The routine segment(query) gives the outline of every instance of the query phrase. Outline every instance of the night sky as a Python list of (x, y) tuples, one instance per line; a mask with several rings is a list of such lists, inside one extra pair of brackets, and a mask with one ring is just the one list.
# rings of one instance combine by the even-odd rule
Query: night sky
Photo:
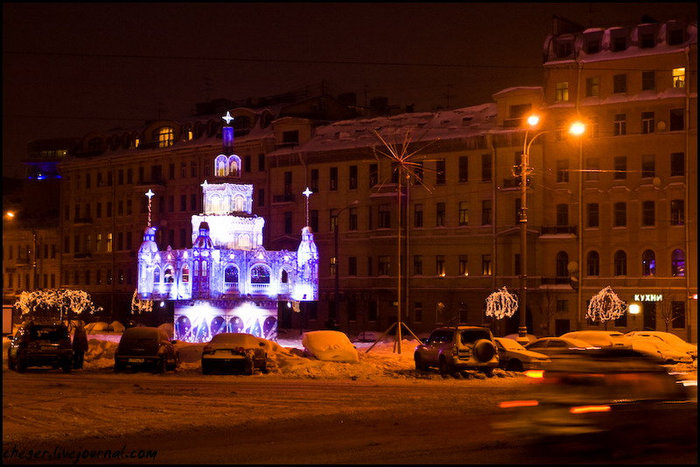
[(637, 3), (346, 3), (334, 4), (246, 3), (110, 3), (3, 3), (3, 173), (7, 176), (21, 176), (20, 161), (26, 154), (26, 143), (35, 139), (84, 135), (93, 130), (136, 126), (148, 119), (192, 116), (196, 103), (220, 97), (235, 99), (268, 96), (328, 82), (333, 93), (356, 92), (358, 105), (376, 96), (388, 96), (390, 104), (413, 104), (416, 111), (433, 110), (439, 106), (453, 108), (490, 102), (492, 93), (508, 87), (541, 85), (543, 41), (551, 31), (552, 15), (563, 16), (585, 26), (633, 25), (645, 14), (661, 21), (673, 18), (697, 20), (696, 3)]

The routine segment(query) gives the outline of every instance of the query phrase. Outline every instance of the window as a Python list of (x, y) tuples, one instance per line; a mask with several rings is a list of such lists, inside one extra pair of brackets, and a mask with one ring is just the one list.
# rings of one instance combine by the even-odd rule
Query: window
[(353, 207), (348, 209), (348, 230), (353, 231), (357, 230), (358, 228), (357, 213), (357, 208)]
[(459, 211), (458, 215), (459, 219), (459, 225), (461, 226), (465, 226), (469, 224), (469, 219), (468, 202), (466, 201), (460, 201), (459, 204)]
[(291, 171), (287, 171), (285, 172), (284, 173), (284, 195), (288, 196), (292, 194), (292, 173)]
[(560, 82), (555, 84), (555, 102), (565, 102), (569, 100), (568, 87), (568, 82)]
[(600, 77), (590, 77), (586, 79), (586, 97), (595, 97), (599, 96), (600, 90)]
[(443, 255), (436, 255), (436, 275), (439, 277), (444, 277), (446, 276), (445, 265), (445, 256)]
[(469, 276), (468, 261), (468, 255), (459, 255), (459, 275), (462, 276)]
[(568, 270), (568, 255), (565, 251), (561, 251), (557, 253), (556, 260), (556, 277), (569, 277)]
[(446, 182), (446, 175), (445, 160), (441, 159), (436, 161), (436, 184), (438, 185), (445, 184)]
[(415, 204), (414, 207), (414, 227), (418, 228), (422, 228), (423, 226), (423, 208), (422, 204)]
[(374, 186), (378, 183), (378, 164), (370, 164), (369, 171), (369, 186), (370, 188)]
[(338, 227), (338, 218), (336, 214), (333, 214), (333, 210), (331, 210), (331, 212), (329, 220), (330, 221), (329, 226), (329, 231), (331, 232), (335, 232)]
[(587, 227), (594, 228), (599, 226), (599, 203), (587, 203)]
[(590, 54), (599, 53), (601, 46), (601, 39), (598, 37), (587, 37), (585, 44), (585, 53)]
[(245, 155), (243, 160), (244, 166), (244, 170), (246, 173), (250, 173), (252, 171), (252, 167), (251, 156), (249, 155)]
[(187, 209), (187, 198), (185, 194), (181, 194), (180, 199), (180, 211), (186, 211)]
[(627, 74), (618, 74), (613, 76), (613, 93), (625, 93), (627, 90)]
[(682, 249), (676, 249), (672, 251), (671, 260), (671, 275), (674, 277), (685, 277), (685, 255)]
[(293, 130), (291, 131), (283, 131), (282, 134), (282, 143), (288, 145), (295, 145), (299, 143), (299, 131), (297, 130)]
[(672, 319), (671, 324), (672, 328), (685, 328), (685, 302), (679, 301), (671, 301), (671, 311)]
[(556, 226), (568, 226), (568, 204), (556, 204)]
[(612, 42), (611, 47), (613, 52), (622, 51), (626, 50), (627, 46), (627, 39), (625, 31), (620, 31), (616, 36), (612, 37)]
[(338, 168), (336, 167), (331, 167), (330, 170), (329, 190), (332, 191), (337, 191), (338, 187)]
[(651, 178), (655, 177), (655, 155), (642, 155), (642, 167), (641, 178)]
[(684, 176), (685, 170), (685, 166), (684, 168), (685, 162), (684, 153), (680, 152), (681, 153), (672, 153), (670, 156), (670, 176)]
[(587, 256), (587, 274), (590, 276), (599, 276), (600, 261), (598, 251), (590, 251)]
[(627, 264), (626, 253), (621, 250), (617, 250), (614, 255), (614, 276), (623, 276), (627, 274)]
[(390, 212), (388, 204), (383, 204), (378, 207), (378, 228), (391, 228), (391, 219)]
[(329, 275), (333, 277), (337, 277), (337, 257), (333, 256), (329, 258)]
[(655, 202), (652, 200), (642, 201), (642, 226), (655, 226)]
[(684, 113), (683, 109), (670, 109), (669, 128), (670, 131), (680, 131), (684, 129)]
[[(257, 205), (260, 206), (264, 206), (265, 204), (265, 190), (263, 189), (258, 189), (257, 198)], [(192, 210), (194, 210), (195, 201), (195, 197), (191, 199)]]
[(639, 43), (640, 48), (651, 48), (655, 46), (655, 35), (653, 31), (647, 31), (643, 32), (640, 32)]
[(492, 221), (492, 204), (491, 200), (482, 200), (482, 225), (491, 225)]
[(317, 210), (311, 210), (310, 213), (310, 226), (313, 232), (318, 232), (319, 220), (319, 211)]
[(311, 169), (310, 180), (310, 188), (312, 192), (317, 193), (319, 192), (319, 170), (317, 169)]
[(670, 225), (684, 225), (684, 200), (675, 199), (670, 201)]
[(414, 305), (414, 321), (418, 323), (422, 322), (423, 311), (422, 302), (415, 302)]
[(284, 230), (285, 234), (292, 234), (292, 212), (287, 210), (284, 214)]
[(614, 122), (613, 135), (615, 136), (626, 135), (626, 114), (616, 114), (614, 118)]
[(614, 204), (614, 220), (613, 227), (622, 227), (626, 226), (626, 202), (618, 202)]
[(491, 154), (482, 154), (482, 181), (491, 181), (492, 177), (492, 163)]
[(357, 276), (357, 258), (353, 256), (349, 257), (348, 258), (348, 275), (351, 276)]
[(586, 158), (586, 169), (584, 173), (584, 179), (590, 181), (599, 180), (600, 174), (600, 163), (598, 158)]
[(566, 160), (556, 160), (556, 183), (569, 183), (569, 161), (565, 159)]
[(174, 132), (173, 128), (169, 127), (163, 127), (158, 130), (158, 147), (161, 148), (172, 146), (174, 141)]
[(627, 156), (618, 156), (614, 158), (614, 169), (615, 171), (613, 175), (613, 179), (626, 179), (627, 169)]
[(459, 182), (467, 182), (468, 180), (468, 156), (460, 156), (459, 159)]
[(492, 266), (491, 255), (482, 255), (482, 275), (492, 275)]
[(388, 256), (379, 256), (378, 259), (378, 275), (390, 275), (390, 257)]
[(251, 283), (255, 283), (270, 284), (270, 270), (265, 266), (261, 265), (257, 265), (252, 268), (250, 273), (251, 279)]
[(519, 224), (522, 218), (522, 214), (523, 214), (521, 209), (522, 205), (522, 199), (518, 197), (514, 199), (514, 224), (517, 225)]
[(673, 87), (676, 88), (685, 88), (685, 68), (674, 68), (672, 71)]
[(358, 167), (355, 165), (353, 165), (349, 167), (349, 189), (357, 189), (358, 175)]
[(261, 154), (263, 153), (259, 154), (258, 155), (258, 171), (264, 171), (265, 169), (265, 154)]
[(437, 203), (436, 204), (436, 227), (444, 227), (445, 225), (445, 203), (443, 202), (439, 202)]
[(571, 39), (564, 39), (556, 41), (556, 52), (557, 58), (565, 58), (569, 57), (572, 53), (573, 49), (573, 43)]
[(655, 71), (642, 71), (642, 90), (655, 90), (656, 87), (655, 82)]
[(654, 112), (642, 112), (641, 117), (641, 125), (642, 123), (641, 132), (643, 134), (649, 134), (654, 132), (655, 125)]
[(421, 255), (414, 255), (413, 260), (413, 274), (416, 275), (423, 275), (423, 259)]
[(655, 270), (655, 254), (653, 250), (645, 250), (642, 255), (642, 276), (654, 276), (656, 271)]
[(238, 270), (236, 266), (231, 265), (231, 266), (226, 267), (224, 277), (224, 282), (228, 285), (233, 284), (237, 284), (238, 282)]

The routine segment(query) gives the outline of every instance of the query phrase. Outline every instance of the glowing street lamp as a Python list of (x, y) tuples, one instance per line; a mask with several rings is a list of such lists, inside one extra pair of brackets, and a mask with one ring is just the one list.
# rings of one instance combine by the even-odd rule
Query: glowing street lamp
[[(540, 116), (536, 114), (531, 114), (526, 119), (527, 124), (523, 144), (523, 150), (521, 162), (521, 198), (520, 221), (520, 237), (521, 242), (520, 255), (520, 307), (518, 336), (517, 341), (523, 345), (529, 342), (527, 338), (526, 311), (527, 299), (527, 178), (532, 172), (529, 162), (530, 148), (533, 142), (540, 136), (554, 130), (541, 130), (528, 139), (530, 130), (536, 130), (540, 120)], [(575, 122), (570, 127), (569, 132), (573, 135), (582, 135), (585, 130), (585, 125), (580, 122)]]

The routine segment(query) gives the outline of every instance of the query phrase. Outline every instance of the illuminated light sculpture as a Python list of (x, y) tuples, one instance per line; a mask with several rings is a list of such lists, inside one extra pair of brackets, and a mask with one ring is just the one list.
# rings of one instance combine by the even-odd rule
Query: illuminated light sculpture
[(505, 317), (512, 317), (518, 308), (518, 298), (509, 292), (505, 286), (489, 295), (486, 300), (486, 308), (485, 315), (489, 317), (493, 317), (496, 319), (501, 319)]
[(603, 323), (606, 330), (607, 328), (607, 322), (620, 318), (627, 310), (627, 304), (619, 298), (609, 285), (607, 286), (591, 298), (588, 307), (586, 317), (592, 321)]
[[(252, 214), (253, 185), (231, 183), (209, 183), (205, 180), (202, 185), (203, 197), (203, 212), (192, 216), (192, 249), (173, 250), (169, 245), (165, 251), (159, 251), (155, 241), (156, 227), (147, 226), (138, 255), (138, 300), (172, 301), (174, 305), (174, 338), (188, 342), (207, 342), (219, 332), (244, 332), (275, 341), (277, 336), (278, 302), (318, 300), (318, 252), (311, 229), (307, 226), (302, 229), (302, 239), (297, 251), (268, 251), (263, 246), (264, 219)], [(239, 164), (233, 171), (219, 170), (215, 163), (213, 176), (230, 178), (240, 175)], [(217, 157), (236, 158), (230, 145), (232, 138), (224, 143), (224, 153)], [(227, 125), (223, 130), (233, 131)]]

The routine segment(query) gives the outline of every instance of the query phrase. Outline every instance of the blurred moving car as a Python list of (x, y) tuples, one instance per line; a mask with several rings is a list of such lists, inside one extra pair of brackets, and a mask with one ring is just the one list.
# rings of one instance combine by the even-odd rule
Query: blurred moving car
[(414, 354), (415, 368), (419, 371), (424, 371), (431, 367), (438, 367), (440, 374), (444, 377), (463, 369), (477, 369), (491, 376), (494, 368), (499, 365), (499, 357), (494, 337), (488, 328), (479, 326), (454, 326), (450, 327), (443, 327), (433, 330), (429, 337), (416, 347)]
[(498, 351), (499, 359), (499, 367), (503, 368), (510, 371), (520, 371), (534, 369), (540, 369), (551, 360), (544, 354), (528, 350), (512, 338), (496, 337), (495, 340)]
[(579, 351), (593, 349), (596, 347), (586, 342), (578, 339), (570, 338), (566, 338), (562, 337), (548, 337), (540, 338), (529, 344), (525, 345), (525, 349), (544, 354), (551, 358), (552, 356), (572, 350), (577, 350)]
[(73, 353), (70, 335), (67, 327), (61, 323), (42, 323), (31, 321), (21, 325), (11, 342), (8, 351), (8, 369), (24, 372), (28, 366), (51, 366), (56, 369), (60, 367), (66, 373), (71, 371), (73, 364)]
[(585, 330), (583, 331), (574, 331), (563, 334), (560, 338), (570, 338), (577, 339), (598, 347), (605, 347), (623, 348), (632, 349), (632, 341), (619, 331), (593, 330)]
[(628, 349), (603, 348), (579, 352), (564, 352), (555, 357), (545, 370), (536, 376), (539, 384), (532, 385), (532, 392), (520, 400), (502, 401), (499, 406), (511, 412), (504, 420), (493, 427), (509, 436), (528, 439), (551, 449), (559, 448), (568, 452), (580, 450), (591, 452), (597, 448), (616, 452), (627, 449), (634, 452), (659, 443), (697, 443), (697, 386), (682, 384), (669, 374), (663, 366), (654, 363), (638, 352)]
[(350, 341), (346, 334), (339, 331), (331, 330), (317, 330), (303, 333), (302, 342), (305, 355), (324, 361), (330, 361), (350, 363), (354, 363), (359, 362), (359, 356), (356, 348)]
[(660, 331), (633, 331), (626, 334), (626, 336), (633, 337), (649, 337), (653, 336), (661, 340), (666, 344), (678, 351), (684, 352), (690, 356), (693, 360), (697, 358), (697, 345), (689, 343), (678, 336), (672, 333)]
[(173, 345), (175, 341), (171, 341), (164, 331), (155, 327), (134, 327), (126, 329), (122, 335), (115, 354), (114, 371), (122, 371), (128, 367), (137, 368), (149, 366), (157, 372), (163, 373), (167, 370), (174, 371), (180, 364), (179, 354)]
[(202, 374), (208, 374), (215, 370), (241, 371), (245, 374), (250, 375), (254, 374), (255, 369), (259, 368), (263, 373), (267, 373), (267, 346), (265, 340), (247, 333), (221, 333), (214, 336), (208, 344), (203, 349), (201, 360)]

